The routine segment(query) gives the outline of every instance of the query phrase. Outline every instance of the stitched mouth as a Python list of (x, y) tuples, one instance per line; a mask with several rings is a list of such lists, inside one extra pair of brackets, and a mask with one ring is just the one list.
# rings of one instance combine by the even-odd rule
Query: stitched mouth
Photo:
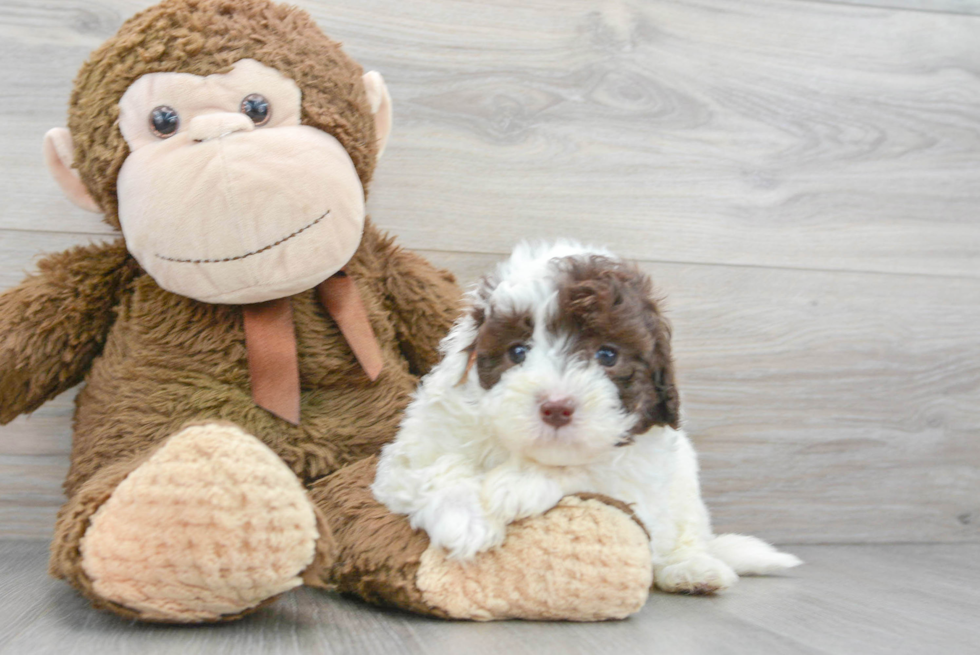
[(320, 222), (330, 214), (329, 208), (324, 214), (301, 228), (271, 244), (265, 246), (261, 248), (241, 255), (217, 259), (190, 259), (171, 257), (166, 256), (155, 253), (156, 257), (166, 261), (180, 263), (194, 263), (198, 264), (211, 263), (221, 263), (235, 261), (244, 259), (248, 257), (262, 253), (280, 245), (306, 231)]

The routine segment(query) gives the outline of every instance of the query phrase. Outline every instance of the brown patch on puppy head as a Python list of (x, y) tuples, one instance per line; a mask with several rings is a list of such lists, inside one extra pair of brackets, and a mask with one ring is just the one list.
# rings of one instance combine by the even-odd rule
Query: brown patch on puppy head
[(639, 416), (631, 435), (642, 434), (655, 425), (668, 425), (676, 429), (679, 425), (679, 398), (674, 379), (674, 369), (670, 346), (671, 330), (668, 322), (661, 314), (653, 294), (651, 279), (635, 266), (594, 254), (588, 257), (567, 257), (555, 264), (561, 278), (558, 299), (558, 311), (549, 330), (574, 335), (573, 349), (584, 357), (593, 358), (602, 346), (612, 346), (618, 354), (614, 365), (606, 367), (607, 375), (617, 386), (624, 409)]
[(493, 293), (500, 281), (494, 273), (483, 276), (471, 294), (472, 302), (469, 313), (477, 332), (473, 342), (462, 351), (470, 355), (458, 384), (464, 383), (474, 365), (476, 366), (481, 387), (489, 389), (499, 382), (505, 371), (515, 365), (506, 353), (512, 345), (528, 341), (534, 328), (530, 313), (524, 312), (495, 312), (491, 321), (487, 321), (487, 317), (491, 315), (490, 302)]
[(228, 72), (237, 61), (250, 58), (277, 70), (296, 82), (302, 91), (301, 122), (333, 135), (348, 151), (366, 192), (377, 158), (375, 127), (362, 80), (363, 69), (341, 51), (339, 44), (329, 39), (304, 10), (266, 0), (165, 0), (128, 19), (116, 34), (94, 51), (76, 77), (70, 105), (69, 126), (75, 145), (75, 164), (83, 182), (96, 202), (105, 210), (107, 223), (119, 228), (116, 179), (129, 150), (117, 125), (119, 100), (131, 84), (142, 75), (160, 72), (190, 73), (201, 76)]
[(513, 346), (530, 342), (534, 327), (533, 319), (530, 311), (504, 312), (490, 313), (482, 324), (474, 344), (475, 360), (480, 384), (483, 389), (489, 390), (499, 381), (504, 372), (516, 365), (508, 353)]

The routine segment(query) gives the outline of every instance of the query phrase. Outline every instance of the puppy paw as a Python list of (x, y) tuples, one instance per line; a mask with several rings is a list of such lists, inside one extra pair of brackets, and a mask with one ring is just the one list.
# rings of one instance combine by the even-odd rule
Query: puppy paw
[(542, 514), (553, 507), (561, 500), (563, 493), (558, 483), (533, 471), (510, 468), (500, 468), (489, 472), (484, 479), (481, 494), (483, 506), (488, 514), (506, 523), (510, 523), (519, 519)]
[(672, 593), (681, 593), (695, 595), (705, 595), (726, 589), (734, 584), (738, 579), (738, 575), (727, 564), (716, 558), (706, 554), (697, 554), (689, 558), (673, 564), (668, 565), (657, 570), (655, 574), (655, 585), (661, 590)]
[(504, 522), (487, 517), (475, 500), (468, 502), (465, 497), (449, 497), (441, 501), (437, 507), (431, 506), (425, 509), (423, 514), (413, 518), (412, 525), (424, 529), (428, 535), (431, 544), (445, 550), (450, 558), (460, 560), (471, 559), (477, 554), (500, 544), (504, 541), (506, 527)]

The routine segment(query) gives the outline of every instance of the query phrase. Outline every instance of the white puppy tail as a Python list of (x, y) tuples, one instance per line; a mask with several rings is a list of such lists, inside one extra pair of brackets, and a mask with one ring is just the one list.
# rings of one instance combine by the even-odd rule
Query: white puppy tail
[(712, 539), (708, 544), (709, 553), (727, 564), (739, 575), (765, 575), (781, 570), (797, 566), (803, 563), (799, 558), (791, 554), (779, 551), (769, 544), (757, 538), (745, 535), (735, 534), (723, 534)]

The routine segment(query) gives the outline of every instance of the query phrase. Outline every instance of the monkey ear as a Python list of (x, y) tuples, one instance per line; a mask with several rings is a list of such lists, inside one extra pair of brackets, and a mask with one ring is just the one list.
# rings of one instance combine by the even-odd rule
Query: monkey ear
[(64, 128), (53, 128), (45, 134), (43, 144), (44, 159), (50, 173), (68, 199), (74, 204), (83, 209), (96, 213), (102, 213), (102, 210), (91, 196), (85, 186), (80, 179), (78, 172), (72, 168), (74, 153), (73, 139), (68, 129)]
[(378, 151), (377, 156), (380, 157), (384, 151), (392, 125), (392, 102), (386, 85), (381, 75), (376, 71), (371, 71), (363, 75), (363, 81), (372, 113), (374, 115), (377, 139)]

